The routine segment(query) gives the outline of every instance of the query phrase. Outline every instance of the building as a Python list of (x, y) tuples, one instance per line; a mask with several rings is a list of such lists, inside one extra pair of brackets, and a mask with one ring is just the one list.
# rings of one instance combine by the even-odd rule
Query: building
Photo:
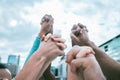
[(56, 77), (57, 80), (67, 80), (67, 77), (65, 76), (67, 76), (66, 72), (67, 74), (67, 67), (66, 69), (67, 66), (65, 60), (65, 56), (62, 56), (61, 59), (60, 64), (58, 66), (58, 75)]
[(0, 58), (0, 64), (1, 62), (1, 56)]
[(6, 65), (7, 67), (10, 71), (12, 75), (12, 77), (15, 77), (19, 70), (19, 66), (14, 64), (11, 64), (7, 63)]
[(120, 34), (115, 37), (104, 43), (99, 46), (104, 52), (105, 50), (105, 53), (115, 60), (118, 61), (120, 61), (120, 50), (119, 52), (120, 48)]
[(11, 64), (19, 65), (20, 61), (20, 55), (16, 56), (17, 55), (9, 55), (8, 58), (8, 63)]
[(16, 55), (9, 55), (8, 57), (8, 61), (6, 65), (7, 67), (10, 71), (12, 75), (12, 77), (15, 77), (19, 70), (20, 57), (18, 54), (18, 56)]

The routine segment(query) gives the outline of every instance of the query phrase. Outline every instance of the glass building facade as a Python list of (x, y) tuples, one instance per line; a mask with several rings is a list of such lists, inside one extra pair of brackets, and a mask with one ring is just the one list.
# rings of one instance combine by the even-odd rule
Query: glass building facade
[(7, 67), (10, 71), (12, 75), (12, 77), (15, 77), (16, 75), (19, 71), (20, 56), (18, 55), (8, 55), (8, 61), (6, 65)]
[(112, 58), (117, 61), (120, 61), (120, 35), (117, 36), (110, 40), (106, 42), (99, 46), (104, 52)]
[(13, 55), (9, 55), (8, 58), (8, 63), (10, 64), (14, 64), (19, 65), (20, 60), (20, 56)]
[(57, 80), (67, 80), (67, 76), (66, 78), (67, 75), (66, 72), (67, 74), (67, 67), (66, 69), (67, 66), (65, 62), (65, 57), (64, 55), (61, 59), (60, 64), (58, 66), (58, 75), (56, 77)]

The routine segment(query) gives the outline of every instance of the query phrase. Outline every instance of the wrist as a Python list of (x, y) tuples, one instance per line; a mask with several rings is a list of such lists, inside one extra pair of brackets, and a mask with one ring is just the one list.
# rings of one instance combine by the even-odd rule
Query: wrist
[(45, 32), (41, 31), (38, 33), (39, 38), (40, 36), (41, 38), (44, 34), (45, 36)]
[(87, 41), (86, 44), (86, 46), (88, 46), (94, 49), (96, 48), (96, 44), (95, 46), (94, 42), (91, 41)]

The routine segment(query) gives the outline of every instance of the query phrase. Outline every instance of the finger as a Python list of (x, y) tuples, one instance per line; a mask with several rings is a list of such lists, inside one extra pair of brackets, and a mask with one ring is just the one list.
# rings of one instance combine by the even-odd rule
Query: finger
[(90, 54), (94, 54), (89, 50), (80, 50), (78, 54), (77, 53), (76, 58), (79, 58), (84, 57)]
[(56, 43), (57, 45), (60, 49), (61, 50), (63, 50), (68, 47), (64, 44), (62, 43)]
[(70, 63), (71, 71), (71, 72), (75, 73), (78, 69), (82, 68), (83, 65), (85, 61), (85, 58), (78, 58), (80, 59), (76, 59), (72, 60), (71, 65)]
[(44, 41), (47, 42), (50, 38), (52, 35), (51, 33), (48, 33), (47, 36), (46, 35)]
[(62, 56), (66, 54), (65, 53), (63, 50), (60, 50), (58, 56)]
[(46, 15), (45, 18), (47, 22), (49, 22), (53, 23), (53, 19), (54, 20), (52, 16), (50, 15)]
[(73, 29), (72, 27), (71, 32), (77, 36), (81, 35), (80, 34), (81, 27), (80, 29), (78, 25), (73, 25)]
[(76, 36), (77, 37), (81, 34), (82, 30), (79, 26), (75, 29), (70, 31)]
[(76, 54), (76, 58), (79, 58), (84, 57), (90, 54), (95, 54), (95, 52), (91, 49), (93, 48), (87, 47), (79, 47), (81, 48), (77, 55)]
[(72, 30), (72, 32), (75, 36), (79, 36), (80, 34), (80, 30)]
[(54, 20), (51, 15), (46, 14), (46, 16), (45, 14), (41, 20), (41, 23), (39, 24), (43, 24), (45, 22), (52, 22), (53, 24), (53, 20)]
[[(70, 68), (71, 72), (76, 73), (77, 68), (76, 65), (75, 60), (72, 60), (70, 64)], [(79, 65), (80, 65), (80, 64), (79, 63)]]
[(72, 46), (77, 45), (79, 44), (76, 42), (79, 42), (79, 40), (72, 32), (71, 34), (70, 37), (71, 35)]
[(41, 19), (40, 25), (44, 24), (42, 23), (45, 22), (45, 19)]
[(76, 54), (78, 53), (80, 49), (79, 50), (79, 46), (75, 45), (77, 46), (75, 46), (67, 53), (66, 57), (66, 61), (67, 63), (71, 63), (72, 60), (76, 58)]
[(61, 38), (61, 35), (57, 34), (55, 34), (50, 37), (54, 38)]
[(81, 32), (79, 33), (84, 34), (85, 34), (89, 31), (85, 28), (81, 29)]
[(40, 24), (42, 25), (45, 21), (46, 23), (46, 19), (44, 15), (43, 18), (42, 17)]
[(85, 25), (84, 25), (80, 23), (78, 23), (78, 25), (82, 30), (83, 31), (87, 31), (88, 33), (88, 30)]
[(50, 20), (51, 16), (47, 14), (42, 18), (45, 19), (46, 23), (47, 22)]
[(80, 40), (72, 33), (70, 34), (72, 41), (77, 42)]
[(50, 26), (53, 26), (54, 20), (53, 18), (50, 18), (48, 22), (50, 24), (52, 25)]
[(86, 27), (83, 28), (85, 32), (86, 30), (88, 33), (88, 29)]
[(52, 23), (54, 22), (54, 18), (50, 17), (49, 18)]
[(65, 43), (65, 39), (60, 38), (56, 38), (50, 37), (56, 42), (61, 43)]
[(77, 29), (77, 25), (75, 24), (74, 24), (71, 30), (72, 32), (72, 30), (76, 30)]
[(82, 29), (85, 27), (87, 26), (82, 25), (84, 24), (78, 23), (78, 26)]

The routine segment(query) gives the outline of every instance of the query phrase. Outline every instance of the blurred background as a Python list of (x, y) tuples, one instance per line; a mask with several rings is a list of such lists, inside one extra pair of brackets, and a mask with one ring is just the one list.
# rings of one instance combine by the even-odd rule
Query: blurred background
[[(7, 65), (14, 77), (17, 74), (23, 66), (25, 60), (40, 29), (40, 21), (42, 17), (46, 14), (51, 14), (54, 18), (54, 34), (61, 34), (64, 39), (66, 39), (67, 49), (65, 50), (66, 54), (71, 48), (70, 31), (73, 25), (73, 24), (77, 24), (79, 22), (87, 26), (89, 33), (90, 39), (111, 57), (116, 60), (120, 62), (120, 51), (119, 53), (120, 47), (120, 4), (119, 6), (120, 0), (91, 0), (93, 1), (87, 0), (0, 0), (0, 63)], [(65, 80), (66, 78), (66, 66), (64, 60), (65, 60), (65, 56), (57, 58), (53, 61), (51, 69), (56, 76), (59, 80)]]

